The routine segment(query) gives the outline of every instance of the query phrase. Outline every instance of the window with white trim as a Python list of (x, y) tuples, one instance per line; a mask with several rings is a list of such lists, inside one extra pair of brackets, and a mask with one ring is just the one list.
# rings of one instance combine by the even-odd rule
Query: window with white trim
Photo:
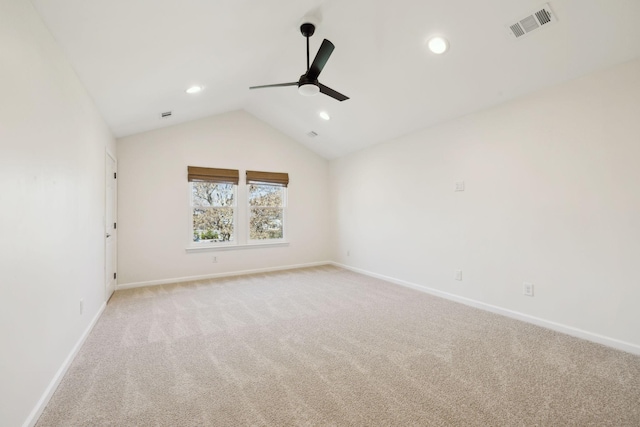
[(286, 191), (289, 180), (288, 173), (259, 172), (255, 171), (247, 171), (246, 176), (248, 205), (249, 241), (266, 241), (283, 240), (285, 236), (285, 223)]
[(284, 239), (284, 222), (285, 218), (284, 213), (286, 198), (285, 187), (263, 184), (249, 184), (248, 189), (249, 213), (249, 240), (261, 240)]
[[(239, 187), (239, 171), (232, 169), (220, 169), (188, 166), (188, 177), (190, 192), (190, 223), (191, 243), (186, 250), (206, 250), (210, 247), (231, 246), (240, 248), (266, 244), (285, 245), (286, 223), (287, 188), (289, 180), (288, 173), (246, 171), (246, 185)], [(237, 198), (247, 200), (238, 207)]]
[(191, 209), (192, 218), (191, 225), (191, 231), (193, 242), (199, 244), (229, 244), (235, 242), (237, 238), (236, 226), (237, 220), (237, 187), (239, 175), (239, 171), (235, 170), (193, 167), (189, 166), (188, 171), (188, 178), (190, 187)]

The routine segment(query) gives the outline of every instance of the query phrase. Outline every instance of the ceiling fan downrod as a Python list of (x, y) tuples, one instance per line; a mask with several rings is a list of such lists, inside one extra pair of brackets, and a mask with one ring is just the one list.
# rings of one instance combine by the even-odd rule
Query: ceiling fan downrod
[(314, 35), (315, 29), (315, 25), (307, 22), (308, 23), (303, 23), (300, 28), (300, 30), (302, 34), (306, 39), (307, 57), (306, 56), (307, 62), (307, 72), (309, 71), (310, 67), (310, 45), (309, 38)]

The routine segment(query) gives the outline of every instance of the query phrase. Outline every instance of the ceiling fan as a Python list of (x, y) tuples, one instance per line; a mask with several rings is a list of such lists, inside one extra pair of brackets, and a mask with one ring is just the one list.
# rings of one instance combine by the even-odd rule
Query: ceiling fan
[(343, 101), (350, 98), (318, 82), (318, 78), (335, 47), (329, 40), (324, 39), (311, 65), (309, 65), (309, 38), (315, 33), (315, 25), (306, 21), (301, 25), (300, 30), (303, 36), (306, 37), (307, 51), (307, 71), (300, 78), (297, 82), (284, 83), (249, 87), (252, 89), (256, 89), (274, 87), (297, 86), (300, 94), (307, 96), (315, 95), (320, 92), (333, 98), (339, 101)]

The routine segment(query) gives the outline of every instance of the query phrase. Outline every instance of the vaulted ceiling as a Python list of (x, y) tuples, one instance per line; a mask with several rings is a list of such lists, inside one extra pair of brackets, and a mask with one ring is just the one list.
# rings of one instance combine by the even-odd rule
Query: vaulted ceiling
[[(640, 56), (640, 0), (555, 0), (548, 2), (558, 21), (518, 39), (509, 34), (507, 26), (545, 6), (545, 2), (533, 0), (436, 1), (430, 0), (80, 0), (32, 0), (116, 136), (124, 136), (242, 108), (323, 156), (332, 158), (547, 87)], [(337, 46), (321, 75), (320, 82), (351, 97), (342, 103), (323, 95), (304, 97), (293, 87), (248, 90), (248, 86), (295, 81), (306, 71), (306, 46), (298, 28), (304, 16), (313, 16), (321, 21), (311, 41), (312, 57), (325, 37)], [(427, 50), (424, 41), (437, 34), (447, 37), (451, 50), (440, 56)], [(184, 93), (194, 83), (206, 89), (195, 96)], [(328, 111), (332, 120), (326, 121), (317, 116), (320, 111)], [(173, 111), (171, 118), (159, 118), (164, 111)], [(307, 135), (312, 130), (319, 135), (313, 139)]]

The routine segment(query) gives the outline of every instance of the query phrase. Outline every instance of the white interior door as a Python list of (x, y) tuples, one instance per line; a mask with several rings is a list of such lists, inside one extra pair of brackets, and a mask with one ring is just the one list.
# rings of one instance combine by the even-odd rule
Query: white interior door
[(116, 190), (117, 192), (116, 179), (117, 178), (116, 161), (107, 152), (106, 159), (106, 210), (105, 214), (106, 246), (106, 265), (105, 269), (106, 295), (105, 301), (109, 299), (115, 290), (117, 279), (116, 272), (117, 256), (117, 222), (116, 217), (117, 199)]

